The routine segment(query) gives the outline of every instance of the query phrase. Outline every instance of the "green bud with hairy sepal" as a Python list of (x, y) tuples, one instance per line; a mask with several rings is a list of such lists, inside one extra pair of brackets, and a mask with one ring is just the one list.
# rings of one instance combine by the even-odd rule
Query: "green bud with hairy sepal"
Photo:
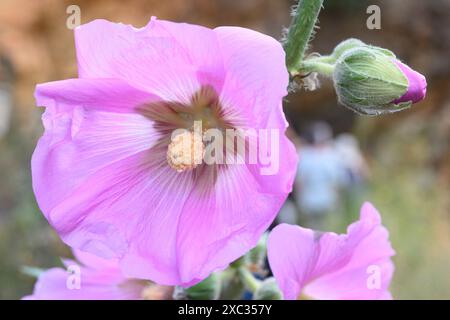
[[(339, 102), (350, 109), (360, 114), (371, 115), (377, 115), (396, 112), (408, 108), (413, 104), (424, 99), (426, 95), (427, 82), (425, 77), (397, 59), (394, 53), (386, 49), (368, 45), (357, 39), (348, 39), (337, 45), (332, 54), (327, 56), (314, 55), (303, 61), (297, 72), (290, 72), (295, 76), (301, 75), (304, 84), (310, 83), (309, 78), (317, 79), (317, 74), (333, 79)], [(312, 86), (307, 84), (306, 88), (316, 89), (317, 85), (314, 81)]]
[(376, 47), (366, 46), (355, 48), (345, 51), (337, 61), (332, 75), (336, 92), (340, 103), (360, 114), (371, 115), (377, 115), (399, 111), (407, 108), (411, 106), (411, 101), (393, 103), (408, 91), (408, 79), (395, 62), (395, 56), (390, 51)]
[(330, 57), (332, 57), (335, 61), (341, 57), (343, 53), (344, 53), (349, 50), (358, 47), (365, 46), (365, 43), (358, 39), (352, 38), (343, 41), (336, 46), (333, 51)]
[(356, 48), (360, 48), (364, 47), (377, 52), (381, 54), (383, 54), (389, 57), (396, 58), (395, 54), (391, 51), (387, 49), (379, 47), (369, 45), (358, 39), (354, 38), (350, 38), (343, 41), (336, 46), (333, 51), (331, 55), (332, 56), (337, 60), (344, 54), (351, 50)]
[(221, 289), (221, 283), (219, 275), (214, 273), (207, 278), (201, 282), (193, 286), (188, 288), (176, 287), (174, 294), (174, 300), (183, 300), (185, 299), (190, 300), (217, 300), (219, 297)]
[[(327, 64), (331, 71), (336, 63), (339, 58), (348, 52), (354, 49), (359, 48), (366, 48), (374, 52), (385, 55), (392, 58), (395, 58), (395, 54), (389, 50), (379, 47), (371, 46), (366, 44), (360, 40), (353, 38), (349, 39), (345, 40), (338, 44), (330, 55), (322, 55), (314, 54), (309, 58), (304, 61), (302, 67), (300, 71), (308, 70), (308, 68), (318, 72), (324, 75), (329, 76), (329, 72), (323, 69)], [(323, 64), (321, 66), (316, 64)], [(314, 70), (315, 67), (318, 70)]]
[(255, 292), (253, 296), (253, 300), (282, 300), (282, 294), (276, 282), (275, 278), (271, 277), (263, 281)]

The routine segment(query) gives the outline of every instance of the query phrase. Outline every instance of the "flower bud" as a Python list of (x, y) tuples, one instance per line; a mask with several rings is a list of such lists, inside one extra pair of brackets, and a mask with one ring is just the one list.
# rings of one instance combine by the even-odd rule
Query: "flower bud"
[(410, 107), (412, 103), (418, 102), (425, 97), (426, 89), (426, 82), (425, 77), (413, 70), (396, 59), (394, 54), (388, 50), (376, 47), (366, 46), (359, 46), (344, 52), (337, 61), (333, 73), (333, 80), (337, 95), (340, 103), (360, 114), (373, 115), (377, 115), (399, 111)]
[(259, 287), (255, 292), (253, 298), (253, 300), (282, 300), (282, 294), (276, 282), (275, 278), (271, 277), (263, 281)]

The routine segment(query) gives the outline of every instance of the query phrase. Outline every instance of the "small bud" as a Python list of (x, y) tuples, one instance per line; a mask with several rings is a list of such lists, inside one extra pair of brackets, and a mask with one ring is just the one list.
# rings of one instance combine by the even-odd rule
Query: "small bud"
[(176, 287), (176, 296), (174, 293), (174, 298), (177, 300), (185, 299), (192, 300), (217, 300), (220, 294), (221, 288), (220, 278), (218, 274), (214, 273), (207, 278), (201, 282), (191, 287), (187, 288)]
[(399, 111), (410, 107), (412, 103), (418, 102), (424, 98), (426, 90), (426, 81), (424, 77), (411, 69), (396, 59), (394, 54), (388, 50), (376, 47), (368, 46), (361, 46), (345, 51), (337, 61), (334, 69), (333, 76), (334, 85), (340, 103), (360, 114), (373, 115), (377, 115)]
[(282, 294), (276, 282), (275, 278), (271, 277), (263, 281), (259, 287), (255, 292), (253, 298), (253, 300), (282, 300)]

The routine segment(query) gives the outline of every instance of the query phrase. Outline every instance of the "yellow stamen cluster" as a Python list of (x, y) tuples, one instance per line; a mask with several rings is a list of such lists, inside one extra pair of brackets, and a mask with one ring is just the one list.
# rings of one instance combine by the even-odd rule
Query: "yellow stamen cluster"
[(182, 172), (196, 168), (200, 164), (202, 163), (204, 152), (204, 145), (202, 140), (202, 136), (196, 132), (186, 130), (182, 133), (174, 136), (171, 142), (168, 146), (167, 155), (167, 161), (170, 166), (178, 172)]

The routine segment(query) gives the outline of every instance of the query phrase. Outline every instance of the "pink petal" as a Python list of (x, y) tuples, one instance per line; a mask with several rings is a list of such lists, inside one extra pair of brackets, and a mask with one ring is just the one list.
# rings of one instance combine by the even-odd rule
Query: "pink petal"
[[(70, 84), (76, 86), (79, 94), (70, 94), (69, 86), (64, 85), (60, 82), (40, 86), (36, 93), (38, 104), (45, 104), (47, 108), (43, 116), (43, 122), (46, 130), (43, 136), (39, 141), (32, 158), (32, 164), (33, 186), (39, 206), (47, 217), (50, 211), (58, 204), (70, 195), (88, 177), (97, 171), (111, 164), (149, 149), (158, 141), (160, 134), (154, 127), (153, 123), (143, 116), (135, 113), (127, 113), (105, 112), (104, 110), (131, 109), (140, 99), (135, 99), (140, 93), (130, 94), (130, 88), (117, 83), (97, 81), (95, 86), (91, 87), (92, 80), (70, 80)], [(109, 90), (103, 89), (99, 83), (104, 84)], [(102, 91), (102, 95), (97, 95), (98, 91)], [(121, 92), (125, 94), (120, 98)]]
[(295, 174), (297, 161), (297, 153), (293, 144), (285, 135), (285, 131), (288, 125), (283, 112), (281, 101), (287, 93), (287, 89), (289, 76), (285, 64), (285, 55), (280, 43), (273, 38), (252, 30), (236, 27), (219, 27), (214, 30), (218, 36), (224, 60), (224, 64), (227, 72), (223, 89), (220, 98), (225, 108), (225, 117), (243, 129), (248, 128), (257, 129), (261, 128), (278, 130), (279, 136), (278, 144), (281, 156), (275, 158), (279, 161), (278, 170), (272, 175), (261, 175), (261, 164), (253, 165), (248, 165), (262, 192), (288, 194), (292, 189), (293, 178)]
[[(297, 168), (298, 155), (295, 147), (292, 142), (288, 139), (282, 131), (280, 131), (279, 140), (270, 141), (270, 144), (274, 143), (278, 143), (279, 155), (272, 158), (268, 156), (270, 160), (270, 165), (262, 164), (260, 160), (257, 164), (247, 164), (248, 168), (257, 182), (259, 192), (271, 194), (287, 195), (292, 191), (292, 187)], [(272, 169), (268, 169), (272, 166)]]
[(272, 122), (270, 127), (283, 128), (287, 126), (282, 110), (281, 100), (287, 93), (288, 80), (289, 76), (285, 64), (285, 55), (280, 43), (271, 37), (248, 29), (236, 27), (219, 27), (214, 30), (218, 37), (226, 71), (225, 85), (220, 98), (227, 107), (237, 109), (236, 113), (248, 114), (253, 128), (267, 128), (271, 112), (277, 113), (277, 122)]
[(74, 249), (73, 252), (75, 258), (83, 265), (94, 270), (119, 270), (119, 264), (117, 259), (104, 259), (98, 256), (82, 251)]
[(23, 298), (29, 300), (129, 300), (140, 299), (140, 295), (144, 285), (134, 282), (128, 282), (124, 281), (119, 287), (115, 282), (110, 283), (104, 279), (102, 272), (91, 273), (87, 272), (82, 268), (80, 274), (80, 289), (72, 288), (67, 287), (67, 280), (70, 275), (66, 270), (59, 268), (54, 268), (46, 271), (40, 276), (35, 286), (33, 294)]
[(85, 283), (94, 281), (98, 285), (105, 285), (109, 286), (114, 285), (119, 285), (126, 280), (126, 279), (120, 269), (117, 259), (113, 259), (109, 260), (101, 258), (92, 254), (75, 250), (79, 252), (74, 251), (74, 255), (78, 260), (78, 256), (81, 256), (84, 261), (89, 260), (90, 265), (86, 265), (81, 261), (63, 258), (62, 260), (64, 267), (68, 270), (70, 268), (75, 266), (80, 268), (82, 272), (82, 279)]
[[(151, 211), (160, 209), (161, 223), (167, 223), (173, 231), (176, 226), (176, 221), (164, 218), (166, 208), (157, 205), (160, 201), (158, 187), (153, 188), (154, 192), (147, 195), (153, 183), (164, 187), (165, 175), (151, 170), (161, 168), (169, 173), (168, 182), (174, 182), (169, 178), (176, 175), (175, 171), (167, 167), (165, 161), (165, 149), (160, 153), (148, 151), (161, 139), (160, 133), (154, 129), (152, 122), (139, 114), (107, 112), (97, 110), (115, 110), (111, 105), (120, 107), (116, 100), (118, 90), (104, 90), (104, 95), (100, 96), (90, 93), (90, 86), (79, 86), (79, 96), (65, 95), (63, 100), (57, 95), (61, 92), (51, 85), (41, 87), (36, 95), (48, 105), (43, 118), (46, 129), (44, 136), (40, 140), (33, 156), (33, 185), (40, 206), (46, 216), (67, 243), (77, 248), (110, 258), (120, 258), (128, 249), (128, 243), (136, 232), (137, 243), (144, 247), (148, 241), (140, 241), (141, 232), (132, 228), (137, 225), (139, 230), (145, 224), (141, 219), (150, 219)], [(166, 260), (175, 255), (174, 249), (168, 253), (160, 249), (160, 243), (153, 240), (146, 250), (157, 251), (152, 260), (141, 265), (143, 270), (152, 261)], [(150, 238), (154, 233), (161, 234), (160, 224), (155, 223), (150, 226), (155, 231), (143, 235)], [(127, 259), (134, 254), (145, 260), (140, 253), (129, 252)], [(169, 271), (163, 281), (173, 276)], [(172, 238), (175, 232), (168, 230), (168, 235)], [(134, 99), (131, 103), (123, 102), (128, 106), (134, 106)], [(163, 190), (176, 192), (177, 188)], [(169, 246), (171, 241), (161, 241)], [(135, 185), (134, 189), (130, 190), (130, 185)], [(96, 98), (102, 99), (97, 103)], [(146, 274), (153, 272), (149, 269)]]
[(112, 23), (105, 20), (96, 20), (77, 28), (75, 32), (79, 77), (84, 78), (117, 78), (122, 79), (137, 87), (151, 91), (166, 100), (174, 100), (188, 102), (192, 94), (200, 89), (203, 82), (222, 69), (213, 56), (220, 58), (217, 41), (212, 30), (203, 27), (160, 21), (153, 18), (148, 25), (140, 29), (127, 25)]
[[(204, 85), (211, 85), (215, 88), (217, 92), (220, 92), (223, 85), (225, 71), (221, 49), (218, 37), (213, 30), (202, 26), (185, 23), (176, 23), (168, 21), (154, 19), (151, 23), (158, 26), (153, 28), (160, 30), (172, 38), (182, 49), (185, 53), (187, 57), (189, 65), (195, 66), (196, 70), (196, 75), (199, 82)], [(170, 61), (169, 63), (174, 63)]]
[(426, 95), (427, 86), (427, 82), (425, 76), (412, 69), (407, 65), (396, 59), (392, 60), (399, 68), (407, 79), (408, 81), (408, 87), (407, 91), (404, 95), (397, 99), (392, 102), (394, 103), (409, 102), (416, 103), (424, 99)]
[(35, 93), (36, 101), (39, 106), (44, 106), (49, 107), (53, 105), (58, 105), (66, 104), (77, 105), (96, 110), (123, 113), (136, 113), (136, 108), (141, 105), (162, 100), (155, 95), (135, 88), (126, 83), (125, 81), (117, 79), (69, 79), (65, 80), (45, 83), (37, 85)]
[(214, 271), (225, 268), (228, 264), (246, 253), (250, 248), (254, 247), (261, 236), (274, 219), (287, 195), (274, 190), (270, 192), (262, 189), (245, 165), (233, 165), (216, 168), (205, 166), (199, 174), (195, 186), (185, 204), (179, 223), (177, 233), (177, 255), (181, 279), (186, 283), (204, 278)]
[(291, 225), (281, 224), (274, 228), (271, 232), (268, 239), (268, 245), (267, 250), (270, 267), (277, 281), (278, 285), (283, 293), (284, 299), (292, 300), (298, 298), (303, 287), (308, 280), (314, 270), (314, 266), (316, 250), (314, 231)]
[(133, 277), (151, 279), (164, 284), (172, 284), (179, 283), (175, 245), (179, 216), (192, 185), (193, 180), (190, 172), (179, 174), (166, 165), (165, 155), (166, 147), (153, 148), (151, 152), (144, 151), (133, 156), (116, 162), (92, 174), (64, 200), (49, 212), (48, 219), (60, 234), (63, 240), (71, 246), (109, 258), (118, 258), (125, 274)]
[[(304, 289), (305, 295), (316, 299), (333, 300), (391, 300), (388, 288), (393, 275), (394, 267), (392, 261), (387, 258), (385, 259), (376, 259), (363, 266), (357, 267), (346, 267), (336, 272), (321, 277), (307, 285)], [(370, 274), (368, 274), (369, 266), (375, 266), (380, 269), (381, 279), (381, 283), (380, 288), (370, 288), (366, 285)]]
[[(378, 211), (369, 203), (365, 203), (361, 210), (361, 216), (359, 221), (351, 225), (348, 230), (348, 242), (352, 242), (351, 238), (357, 244), (353, 251), (350, 261), (342, 268), (314, 281), (305, 288), (305, 293), (314, 297), (318, 297), (321, 299), (383, 299), (388, 289), (394, 270), (394, 266), (390, 258), (395, 254), (390, 244), (388, 237), (388, 231), (381, 225), (381, 221)], [(375, 267), (380, 270), (381, 288), (374, 288), (370, 289), (367, 285), (367, 280), (370, 275), (368, 271), (370, 267)]]
[[(347, 235), (337, 235), (333, 233), (326, 233), (322, 235), (314, 235), (314, 231), (295, 226), (282, 225), (275, 228), (269, 237), (268, 250), (269, 262), (278, 283), (286, 299), (297, 299), (300, 294), (317, 299), (382, 299), (390, 297), (387, 292), (393, 271), (393, 265), (389, 257), (395, 254), (390, 245), (386, 229), (382, 226), (379, 214), (371, 204), (367, 203), (362, 206), (360, 220), (349, 226)], [(381, 288), (370, 289), (367, 283), (369, 276), (367, 269), (374, 266), (380, 269)]]

